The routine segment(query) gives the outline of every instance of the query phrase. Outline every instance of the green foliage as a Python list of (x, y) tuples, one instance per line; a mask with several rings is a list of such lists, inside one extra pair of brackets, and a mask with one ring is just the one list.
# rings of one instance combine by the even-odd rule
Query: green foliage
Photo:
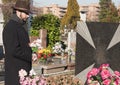
[(111, 0), (100, 0), (99, 5), (100, 3), (100, 11), (101, 9), (99, 17), (100, 22), (119, 22), (120, 21), (120, 17), (118, 16), (118, 12), (116, 6), (115, 8), (114, 2), (113, 4)]
[(79, 6), (77, 2), (77, 0), (68, 0), (67, 12), (66, 13), (62, 19), (61, 22), (61, 28), (63, 29), (66, 24), (67, 28), (74, 29), (75, 29), (76, 25), (77, 25), (77, 21), (80, 21), (80, 15), (79, 10)]
[(36, 30), (31, 29), (30, 32), (30, 36), (39, 36), (39, 32), (40, 31)]
[(46, 14), (44, 15), (40, 15), (33, 18), (32, 23), (32, 27), (34, 30), (47, 29), (47, 35), (48, 41), (47, 42), (49, 47), (51, 47), (57, 42), (60, 40), (60, 22), (59, 18), (51, 14)]
[(4, 3), (16, 2), (18, 0), (2, 0), (3, 4)]

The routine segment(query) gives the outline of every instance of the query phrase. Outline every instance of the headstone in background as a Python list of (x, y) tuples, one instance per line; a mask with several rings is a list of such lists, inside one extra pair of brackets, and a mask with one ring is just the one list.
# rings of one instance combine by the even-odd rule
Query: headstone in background
[(75, 50), (76, 48), (75, 49), (76, 45), (76, 31), (75, 33), (72, 29), (68, 34), (68, 49), (72, 49)]
[(46, 48), (47, 44), (47, 30), (45, 29), (40, 29), (39, 34), (40, 40), (41, 38), (41, 43), (43, 48)]
[(74, 64), (75, 60), (75, 56), (76, 42), (76, 32), (72, 30), (68, 33), (68, 55), (69, 59), (68, 57), (68, 62), (71, 63), (73, 62)]
[(34, 42), (33, 41), (38, 39), (40, 37), (36, 36), (30, 36), (30, 42)]
[[(82, 22), (78, 22), (77, 25), (77, 32), (76, 49), (76, 57), (75, 68), (75, 72), (76, 76), (83, 74), (81, 73), (86, 73), (86, 74), (82, 75), (85, 77), (79, 76), (82, 81), (87, 79), (81, 79), (82, 78), (86, 78), (86, 76), (88, 72), (93, 68), (91, 67), (98, 67), (102, 64), (104, 63), (108, 63), (109, 64), (111, 69), (120, 71), (120, 63), (119, 65), (120, 59), (120, 28), (120, 24), (118, 23), (110, 23), (92, 22), (87, 22), (89, 23)], [(87, 72), (86, 70), (87, 68)]]

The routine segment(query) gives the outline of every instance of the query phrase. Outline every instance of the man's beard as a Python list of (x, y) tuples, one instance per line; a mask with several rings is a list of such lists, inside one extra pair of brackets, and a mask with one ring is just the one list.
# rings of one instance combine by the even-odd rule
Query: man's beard
[(20, 14), (20, 17), (22, 21), (26, 22), (28, 18), (22, 18), (22, 14)]

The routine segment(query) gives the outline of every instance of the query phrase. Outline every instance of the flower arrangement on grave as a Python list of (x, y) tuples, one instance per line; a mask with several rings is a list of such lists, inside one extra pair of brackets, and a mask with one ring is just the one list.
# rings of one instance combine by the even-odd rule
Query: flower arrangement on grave
[(32, 47), (32, 52), (35, 53), (39, 50), (37, 49), (42, 49), (43, 48), (41, 44), (41, 39), (38, 39), (34, 40), (31, 44), (30, 42), (31, 49)]
[(109, 64), (103, 64), (98, 68), (93, 68), (87, 75), (87, 84), (90, 85), (120, 85), (120, 72), (116, 71), (113, 72), (113, 73), (109, 71)]
[(66, 47), (64, 43), (63, 45), (63, 42), (56, 42), (52, 49), (54, 54), (61, 55), (63, 53), (64, 53)]
[(52, 59), (53, 55), (51, 50), (47, 48), (43, 48), (45, 49), (38, 49), (37, 52), (32, 54), (32, 57), (33, 63), (42, 63), (40, 62), (45, 63), (47, 61), (49, 60), (47, 59)]
[(32, 59), (33, 63), (46, 62), (48, 58), (52, 57), (52, 51), (50, 49), (46, 48), (43, 49), (42, 45), (41, 44), (41, 39), (36, 39), (38, 40), (34, 40), (30, 45), (32, 49), (32, 53), (33, 51), (32, 55)]
[(37, 55), (38, 62), (45, 62), (49, 59), (47, 58), (50, 58), (52, 57), (52, 53), (50, 49), (45, 48), (45, 49), (38, 50)]
[(75, 51), (73, 49), (69, 48), (70, 49), (66, 48), (65, 51), (66, 54), (67, 52), (68, 56), (75, 56)]
[[(38, 75), (36, 75), (35, 71), (33, 69), (30, 71), (29, 76), (27, 73), (24, 69), (22, 69), (19, 71), (19, 77), (20, 77), (20, 85), (46, 85), (46, 79), (43, 76), (38, 76)], [(28, 75), (28, 76), (27, 75)]]

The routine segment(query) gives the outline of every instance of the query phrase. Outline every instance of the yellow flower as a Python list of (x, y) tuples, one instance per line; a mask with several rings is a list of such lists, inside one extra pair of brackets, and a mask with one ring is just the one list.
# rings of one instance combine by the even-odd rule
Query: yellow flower
[(38, 50), (38, 53), (43, 53), (43, 50)]

